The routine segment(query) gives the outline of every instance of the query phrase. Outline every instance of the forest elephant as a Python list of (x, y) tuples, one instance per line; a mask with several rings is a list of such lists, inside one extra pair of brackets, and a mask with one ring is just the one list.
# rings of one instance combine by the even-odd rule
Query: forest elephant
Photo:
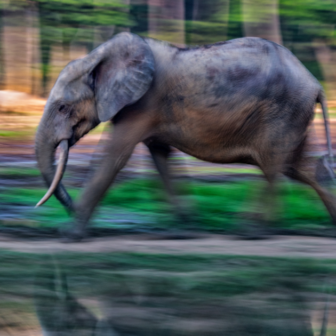
[[(50, 93), (36, 136), (36, 151), (38, 166), (49, 189), (38, 205), (42, 204), (53, 194), (73, 214), (74, 224), (67, 232), (68, 238), (80, 241), (85, 234), (85, 230), (95, 208), (131, 155), (136, 145), (142, 141), (148, 147), (173, 204), (178, 208), (169, 182), (167, 162), (171, 146), (199, 159), (215, 163), (246, 163), (258, 166), (266, 177), (268, 187), (267, 198), (274, 193), (274, 183), (278, 175), (283, 174), (313, 187), (326, 207), (334, 223), (336, 223), (336, 205), (334, 197), (318, 183), (314, 169), (306, 169), (305, 156), (309, 125), (313, 121), (315, 104), (321, 103), (327, 136), (329, 155), (328, 161), (332, 154), (326, 103), (321, 85), (289, 50), (275, 43), (259, 38), (241, 38), (204, 46), (182, 49), (161, 41), (137, 36), (130, 33), (121, 33), (101, 45), (83, 58), (71, 62), (63, 69)], [(113, 129), (105, 146), (102, 162), (84, 188), (76, 203), (72, 201), (61, 181), (67, 160), (69, 148), (101, 122), (113, 122)], [(54, 159), (57, 146), (61, 149), (59, 164), (55, 167)]]

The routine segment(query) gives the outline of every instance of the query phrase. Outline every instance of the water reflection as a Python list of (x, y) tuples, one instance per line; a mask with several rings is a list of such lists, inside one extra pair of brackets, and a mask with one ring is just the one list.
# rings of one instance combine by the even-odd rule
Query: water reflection
[[(251, 285), (251, 279), (244, 281), (244, 276), (237, 274), (245, 269), (247, 275), (252, 276), (251, 267), (253, 262), (233, 260), (217, 262), (218, 268), (211, 270), (204, 265), (191, 261), (184, 272), (182, 268), (186, 258), (177, 267), (166, 265), (165, 270), (152, 267), (157, 262), (156, 257), (147, 257), (143, 267), (127, 267), (119, 265), (118, 270), (113, 271), (100, 267), (95, 269), (99, 279), (84, 277), (74, 272), (69, 276), (56, 263), (40, 272), (35, 286), (35, 306), (44, 335), (218, 335), (268, 336), (275, 335), (298, 336), (313, 335), (311, 319), (312, 307), (311, 295), (307, 293), (308, 280), (293, 274), (283, 275), (276, 278), (269, 274), (267, 278), (254, 279), (263, 282), (265, 286)], [(321, 321), (314, 327), (321, 329)], [(262, 272), (261, 264), (257, 272)]]

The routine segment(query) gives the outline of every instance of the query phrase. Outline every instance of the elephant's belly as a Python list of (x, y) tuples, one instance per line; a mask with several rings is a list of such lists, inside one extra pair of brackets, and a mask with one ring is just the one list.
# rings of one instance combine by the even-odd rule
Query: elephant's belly
[(200, 145), (196, 146), (191, 144), (185, 143), (172, 143), (171, 145), (185, 153), (190, 155), (201, 160), (216, 163), (244, 163), (255, 164), (253, 157), (253, 151), (251, 148), (242, 146), (232, 146), (228, 147), (224, 146), (212, 146), (206, 145), (202, 146)]
[(253, 138), (247, 137), (231, 127), (226, 127), (221, 123), (211, 123), (205, 121), (198, 123), (176, 124), (169, 126), (163, 136), (164, 142), (190, 155), (202, 160), (217, 163), (233, 163), (237, 162), (254, 164), (254, 150), (256, 142)]

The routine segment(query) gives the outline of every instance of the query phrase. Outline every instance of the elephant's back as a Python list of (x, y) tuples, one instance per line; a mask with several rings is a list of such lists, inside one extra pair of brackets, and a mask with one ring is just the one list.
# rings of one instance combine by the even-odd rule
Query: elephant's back
[[(260, 138), (270, 143), (278, 141), (285, 134), (291, 134), (296, 139), (301, 139), (313, 115), (317, 95), (321, 88), (316, 79), (312, 76), (289, 50), (274, 43), (258, 38), (245, 38), (194, 49), (180, 50), (172, 48), (166, 53), (162, 53), (162, 58), (157, 57), (157, 68), (154, 88), (156, 92), (150, 96), (159, 107), (161, 125), (159, 130), (165, 139), (170, 139), (170, 144), (183, 151), (204, 160), (215, 162), (241, 162), (238, 155), (245, 155), (248, 148), (260, 146)], [(226, 148), (233, 148), (236, 156), (225, 156)], [(194, 151), (195, 140), (202, 150)], [(201, 154), (211, 147), (211, 155)]]
[(259, 38), (241, 38), (224, 42), (192, 49), (180, 49), (173, 59), (167, 76), (172, 79), (171, 84), (184, 98), (186, 104), (198, 106), (199, 108), (206, 109), (210, 106), (225, 106), (231, 110), (242, 110), (247, 105), (259, 104), (266, 101), (273, 104), (312, 105), (315, 101), (321, 86), (318, 82), (289, 50), (275, 43)]
[(253, 37), (247, 37), (227, 41), (190, 49), (179, 49), (176, 58), (175, 64), (179, 69), (179, 73), (186, 75), (198, 74), (204, 76), (209, 79), (213, 79), (217, 74), (225, 81), (232, 84), (239, 82), (241, 86), (248, 84), (248, 80), (259, 81), (259, 84), (267, 83), (268, 86), (272, 81), (286, 80), (288, 85), (309, 82), (316, 85), (317, 81), (294, 55), (286, 48), (273, 42), (261, 38)]

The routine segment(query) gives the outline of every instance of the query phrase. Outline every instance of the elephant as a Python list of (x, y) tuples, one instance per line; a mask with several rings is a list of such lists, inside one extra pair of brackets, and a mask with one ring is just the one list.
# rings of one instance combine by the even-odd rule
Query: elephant
[[(163, 297), (152, 296), (145, 297), (140, 305), (136, 303), (132, 295), (124, 291), (121, 295), (121, 310), (111, 294), (104, 295), (105, 304), (101, 304), (101, 319), (70, 292), (67, 278), (63, 272), (58, 269), (58, 272), (48, 273), (47, 278), (36, 280), (34, 299), (35, 310), (44, 336), (130, 336), (143, 336), (154, 335), (161, 336), (188, 335), (199, 336), (208, 335), (215, 336), (230, 335), (253, 336), (268, 336), (272, 335), (285, 336), (314, 336), (309, 310), (303, 297), (298, 293), (298, 289), (288, 287), (285, 291), (265, 293), (243, 298), (237, 297), (204, 301), (204, 298), (192, 303), (184, 298), (179, 299), (173, 296)], [(328, 305), (326, 303), (320, 328), (320, 335), (325, 336), (328, 328)]]
[[(73, 216), (73, 225), (65, 233), (70, 240), (80, 241), (86, 234), (86, 227), (97, 205), (113, 182), (117, 173), (124, 167), (137, 144), (143, 142), (148, 148), (172, 202), (177, 208), (177, 213), (182, 213), (169, 181), (167, 161), (172, 147), (199, 159), (215, 163), (243, 163), (255, 165), (261, 169), (267, 181), (267, 198), (273, 199), (277, 177), (282, 174), (312, 187), (322, 200), (333, 222), (336, 223), (336, 204), (333, 195), (319, 183), (314, 169), (308, 169), (306, 158), (309, 128), (314, 117), (315, 103), (321, 103), (325, 125), (329, 156), (324, 161), (329, 168), (332, 153), (326, 101), (321, 85), (289, 50), (273, 42), (255, 37), (240, 38), (198, 47), (180, 48), (158, 40), (140, 37), (130, 33), (120, 33), (98, 47), (83, 58), (72, 61), (61, 71), (49, 96), (36, 134), (35, 147), (38, 166), (49, 189), (37, 206), (45, 202), (54, 194)], [(82, 191), (77, 201), (72, 201), (61, 181), (70, 148), (81, 138), (100, 123), (107, 121), (113, 122), (113, 130), (106, 142), (102, 161)], [(58, 165), (54, 165), (56, 147), (62, 149)]]

